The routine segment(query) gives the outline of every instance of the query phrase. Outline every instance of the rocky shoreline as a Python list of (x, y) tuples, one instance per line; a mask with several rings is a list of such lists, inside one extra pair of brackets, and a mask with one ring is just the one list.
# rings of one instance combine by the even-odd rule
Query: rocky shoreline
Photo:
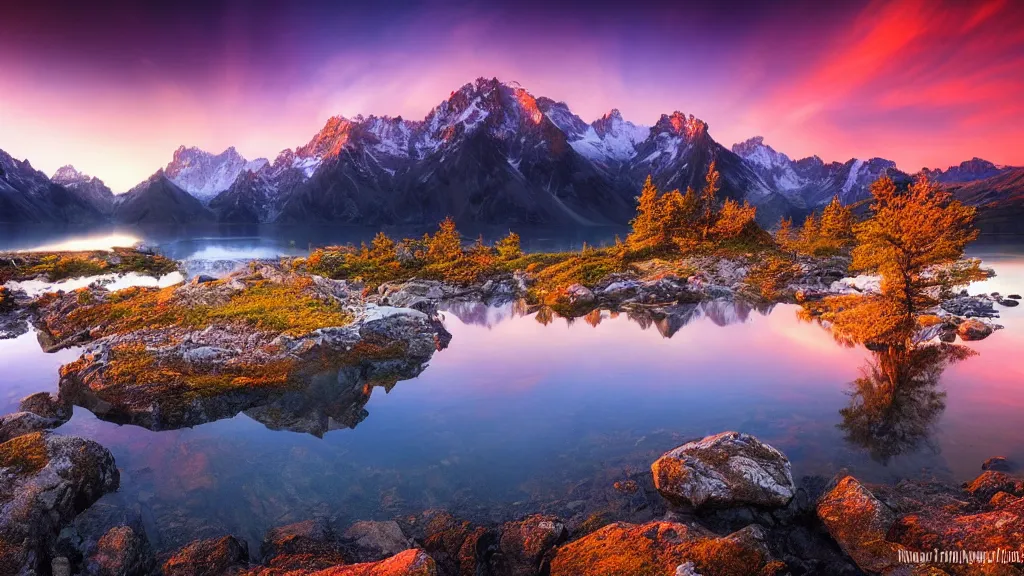
[[(34, 298), (5, 288), (0, 293), (0, 332), (16, 335), (31, 322), (45, 351), (84, 346), (80, 359), (62, 367), (58, 394), (35, 394), (23, 400), (19, 411), (0, 418), (0, 570), (5, 574), (255, 574), (572, 576), (788, 574), (1014, 574), (1005, 564), (993, 572), (964, 571), (963, 567), (925, 568), (898, 562), (901, 552), (946, 548), (1022, 550), (1024, 518), (1024, 483), (996, 464), (963, 488), (914, 483), (867, 487), (851, 477), (794, 481), (785, 455), (749, 436), (731, 431), (679, 446), (654, 462), (651, 472), (616, 481), (608, 510), (565, 518), (541, 513), (499, 525), (476, 525), (437, 511), (389, 522), (362, 522), (343, 531), (318, 519), (270, 531), (258, 554), (233, 536), (197, 542), (170, 556), (157, 558), (139, 525), (106, 526), (102, 534), (60, 535), (76, 516), (119, 482), (110, 452), (93, 442), (49, 432), (70, 418), (72, 405), (84, 407), (103, 420), (161, 430), (191, 426), (244, 413), (269, 427), (322, 435), (332, 428), (356, 426), (372, 389), (416, 376), (451, 338), (438, 317), (438, 309), (454, 302), (500, 303), (531, 298), (535, 277), (525, 269), (466, 286), (428, 278), (385, 283), (369, 291), (358, 281), (333, 280), (305, 273), (286, 262), (253, 262), (217, 278), (201, 274), (170, 288), (131, 288), (113, 293), (100, 284)], [(712, 301), (807, 302), (829, 295), (872, 292), (872, 279), (847, 279), (848, 258), (806, 259), (769, 301), (750, 281), (754, 259), (702, 257), (676, 262), (642, 262), (630, 272), (609, 274), (589, 286), (575, 283), (561, 288), (548, 303), (523, 304), (571, 317), (602, 309), (642, 314), (667, 323), (684, 322), (699, 303)], [(960, 294), (944, 300), (934, 314), (940, 320), (916, 336), (918, 342), (982, 339), (998, 329), (996, 305), (1014, 306), (1020, 296)], [(146, 255), (118, 252), (117, 261), (145, 267)]]
[[(863, 574), (952, 576), (980, 574), (1021, 574), (1024, 563), (988, 563), (920, 562), (911, 553), (952, 550), (1020, 552), (1024, 547), (1024, 481), (1012, 464), (1000, 458), (989, 459), (976, 479), (959, 487), (910, 480), (892, 485), (868, 485), (845, 473), (830, 480), (813, 476), (794, 481), (786, 455), (750, 435), (728, 431), (680, 445), (654, 462), (650, 471), (615, 484), (623, 498), (650, 502), (627, 513), (622, 509), (581, 519), (538, 513), (500, 524), (474, 524), (437, 509), (384, 521), (360, 521), (341, 527), (322, 517), (270, 529), (257, 549), (231, 534), (195, 541), (173, 552), (153, 551), (140, 525), (95, 523), (93, 534), (60, 532), (82, 505), (117, 487), (117, 472), (108, 453), (88, 441), (38, 432), (20, 437), (24, 443), (38, 443), (50, 458), (46, 465), (17, 469), (14, 501), (22, 519), (33, 513), (39, 521), (19, 524), (6, 514), (0, 518), (0, 564), (8, 574), (52, 574), (200, 576), (235, 575), (460, 576), (715, 576), (805, 574), (854, 575)], [(48, 490), (69, 495), (46, 508)], [(12, 538), (21, 538), (25, 546), (11, 548)]]

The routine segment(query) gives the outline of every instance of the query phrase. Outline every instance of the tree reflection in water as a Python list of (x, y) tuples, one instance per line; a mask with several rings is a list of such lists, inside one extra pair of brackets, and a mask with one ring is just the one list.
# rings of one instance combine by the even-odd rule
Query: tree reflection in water
[(971, 348), (949, 344), (926, 344), (915, 346), (891, 346), (873, 353), (873, 357), (862, 370), (862, 376), (852, 383), (850, 404), (839, 411), (843, 421), (837, 426), (845, 433), (846, 441), (869, 452), (872, 459), (884, 465), (897, 455), (912, 452), (930, 444), (931, 432), (939, 416), (945, 409), (946, 392), (939, 389), (938, 385), (942, 374), (947, 367), (976, 354)]

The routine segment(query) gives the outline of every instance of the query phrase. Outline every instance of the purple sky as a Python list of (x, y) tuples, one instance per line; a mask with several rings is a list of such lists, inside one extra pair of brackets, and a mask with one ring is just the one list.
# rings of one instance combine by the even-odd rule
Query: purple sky
[(177, 145), (196, 145), (216, 153), (233, 144), (245, 157), (274, 156), (280, 149), (305, 143), (331, 115), (387, 114), (419, 119), (461, 85), (481, 76), (518, 81), (535, 95), (563, 100), (588, 122), (616, 106), (631, 121), (652, 125), (660, 114), (680, 110), (708, 121), (712, 136), (727, 146), (759, 133), (777, 149), (795, 158), (817, 153), (827, 161), (880, 155), (897, 161), (902, 168), (945, 167), (977, 155), (999, 163), (1024, 163), (1024, 5), (1009, 0), (940, 3), (922, 0), (888, 0), (837, 3), (689, 2), (471, 2), (279, 3), (233, 1), (193, 3), (107, 2), (102, 9), (89, 3), (26, 2), (3, 8), (0, 34), (0, 147), (50, 174), (66, 162), (103, 179), (116, 191), (124, 191), (168, 162)]

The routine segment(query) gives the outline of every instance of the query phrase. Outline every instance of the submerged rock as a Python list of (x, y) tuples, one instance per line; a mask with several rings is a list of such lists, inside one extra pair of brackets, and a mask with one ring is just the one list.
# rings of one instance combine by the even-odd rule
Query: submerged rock
[(785, 506), (796, 493), (788, 459), (779, 451), (749, 435), (736, 432), (725, 432), (682, 445), (666, 453), (652, 465), (655, 486), (662, 495), (673, 503), (695, 507), (722, 507), (748, 505), (771, 507)]
[(0, 573), (16, 575), (45, 572), (48, 568), (48, 555), (61, 529), (79, 513), (106, 493), (116, 490), (119, 484), (119, 474), (110, 452), (95, 442), (80, 438), (33, 432), (0, 444)]
[(354, 524), (343, 533), (342, 540), (345, 544), (350, 556), (357, 562), (369, 562), (378, 561), (413, 547), (412, 541), (405, 535), (397, 522), (393, 521), (362, 521)]

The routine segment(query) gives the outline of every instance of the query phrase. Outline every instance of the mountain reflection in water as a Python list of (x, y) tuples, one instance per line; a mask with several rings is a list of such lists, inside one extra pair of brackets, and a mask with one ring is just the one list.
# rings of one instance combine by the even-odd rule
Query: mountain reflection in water
[(724, 299), (716, 299), (702, 302), (643, 308), (638, 307), (624, 312), (596, 309), (583, 316), (576, 318), (560, 316), (549, 307), (531, 307), (522, 300), (516, 300), (497, 305), (491, 305), (479, 302), (457, 301), (441, 303), (439, 309), (454, 316), (463, 323), (492, 328), (507, 320), (533, 315), (535, 320), (542, 325), (548, 325), (561, 318), (569, 327), (580, 320), (596, 328), (605, 320), (624, 316), (645, 330), (653, 327), (663, 338), (670, 338), (687, 325), (704, 318), (721, 327), (748, 321), (752, 312), (765, 316), (771, 313), (775, 304), (760, 304)]

